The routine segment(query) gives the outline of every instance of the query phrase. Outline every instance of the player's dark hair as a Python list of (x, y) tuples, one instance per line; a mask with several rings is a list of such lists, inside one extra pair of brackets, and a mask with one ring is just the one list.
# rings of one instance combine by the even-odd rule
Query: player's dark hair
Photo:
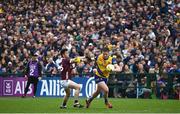
[(69, 51), (66, 49), (62, 49), (60, 53), (61, 55), (62, 57), (66, 51)]
[(106, 47), (102, 49), (102, 52), (109, 52), (109, 49)]

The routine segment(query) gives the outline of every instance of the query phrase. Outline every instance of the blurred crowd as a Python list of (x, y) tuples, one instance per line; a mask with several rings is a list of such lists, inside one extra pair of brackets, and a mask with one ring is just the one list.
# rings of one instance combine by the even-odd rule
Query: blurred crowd
[[(61, 61), (60, 50), (63, 48), (67, 48), (72, 58), (79, 56), (85, 56), (86, 60), (77, 65), (76, 72), (80, 76), (87, 76), (86, 73), (92, 73), (94, 66), (94, 60), (103, 47), (108, 47), (111, 54), (115, 56), (119, 65), (122, 69), (122, 73), (176, 73), (180, 72), (180, 32), (179, 28), (180, 20), (180, 14), (179, 12), (180, 4), (179, 0), (30, 0), (5, 0), (0, 3), (0, 72), (13, 73), (22, 73), (28, 61), (33, 53), (38, 54), (38, 60), (42, 63), (44, 73), (51, 73), (47, 76), (52, 76), (58, 73)], [(163, 75), (158, 75), (159, 80), (163, 79)], [(175, 77), (178, 79), (179, 75)]]

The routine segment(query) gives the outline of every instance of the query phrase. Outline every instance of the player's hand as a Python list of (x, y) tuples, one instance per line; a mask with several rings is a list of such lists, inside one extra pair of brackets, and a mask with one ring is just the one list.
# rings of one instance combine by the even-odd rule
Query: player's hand
[(42, 78), (43, 77), (38, 77), (39, 82)]
[(106, 70), (109, 72), (114, 71), (114, 65), (110, 64), (106, 66)]
[(78, 63), (82, 62), (81, 61), (80, 57), (77, 57), (73, 59), (74, 62)]

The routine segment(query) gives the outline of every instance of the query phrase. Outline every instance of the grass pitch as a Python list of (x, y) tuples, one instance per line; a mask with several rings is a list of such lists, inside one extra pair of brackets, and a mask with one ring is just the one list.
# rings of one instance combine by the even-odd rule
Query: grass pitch
[[(104, 104), (104, 100), (102, 98), (98, 99), (95, 99), (91, 104), (90, 108), (88, 109), (84, 108), (80, 109), (76, 108), (73, 107), (73, 100), (71, 97), (69, 101), (68, 100), (67, 109), (60, 109), (59, 107), (62, 102), (63, 98), (52, 98), (48, 97), (44, 98), (43, 97), (39, 98), (23, 98), (25, 99), (14, 97), (0, 97), (0, 113), (180, 113), (180, 101), (178, 100), (168, 100), (148, 99), (122, 99), (112, 98), (108, 100), (112, 103), (113, 107), (112, 109), (107, 109)], [(85, 105), (85, 99), (80, 98), (80, 102)]]

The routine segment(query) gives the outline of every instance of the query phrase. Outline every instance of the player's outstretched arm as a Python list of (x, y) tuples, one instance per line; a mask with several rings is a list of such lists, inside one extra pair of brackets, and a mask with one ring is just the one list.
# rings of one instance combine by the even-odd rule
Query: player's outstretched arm
[(70, 60), (71, 63), (79, 63), (86, 58), (83, 56), (79, 56)]

